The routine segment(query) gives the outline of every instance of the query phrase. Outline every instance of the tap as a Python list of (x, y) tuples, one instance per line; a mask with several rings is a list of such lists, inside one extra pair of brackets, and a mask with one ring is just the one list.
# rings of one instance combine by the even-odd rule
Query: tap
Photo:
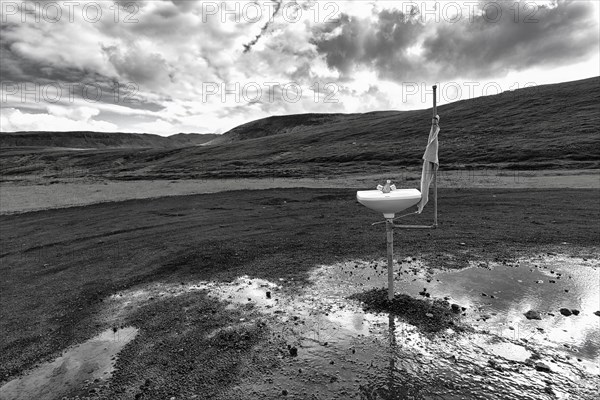
[(392, 184), (391, 185), (391, 180), (387, 180), (385, 185), (384, 186), (380, 185), (377, 186), (377, 189), (382, 191), (384, 193), (389, 193), (394, 190), (396, 190), (396, 186)]

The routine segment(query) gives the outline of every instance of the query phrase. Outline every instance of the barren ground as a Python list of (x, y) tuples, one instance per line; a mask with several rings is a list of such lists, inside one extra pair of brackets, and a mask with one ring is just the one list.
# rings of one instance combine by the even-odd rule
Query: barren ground
[[(119, 317), (107, 317), (105, 304), (112, 294), (145, 284), (183, 284), (194, 281), (230, 281), (242, 275), (278, 282), (289, 292), (307, 285), (307, 276), (318, 265), (353, 259), (381, 259), (384, 253), (385, 236), (380, 226), (370, 226), (381, 218), (355, 202), (355, 186), (341, 179), (332, 184), (338, 188), (274, 188), (127, 200), (1, 216), (0, 301), (1, 308), (0, 381), (4, 384), (43, 361), (56, 359), (66, 347), (82, 342), (114, 326), (133, 326), (139, 329), (137, 337), (120, 353), (112, 379), (88, 392), (74, 386), (70, 393), (109, 399), (150, 398), (206, 398), (223, 394), (256, 371), (266, 374), (277, 370), (286, 341), (273, 335), (268, 324), (251, 324), (231, 332), (210, 336), (218, 328), (225, 328), (247, 316), (243, 308), (226, 308), (226, 302), (216, 301), (203, 292), (159, 300)], [(494, 188), (441, 187), (440, 192), (440, 225), (438, 230), (402, 232), (399, 250), (403, 257), (417, 257), (435, 268), (459, 269), (471, 262), (511, 260), (522, 255), (552, 252), (596, 259), (600, 253), (598, 238), (600, 234), (597, 179), (592, 189), (554, 188), (572, 177), (552, 178), (548, 188), (510, 188), (509, 184)], [(49, 207), (65, 207), (55, 192), (49, 200), (34, 199), (18, 208), (18, 202), (38, 188), (14, 186), (2, 188), (2, 212), (24, 211), (47, 203)], [(147, 187), (143, 197), (163, 196), (171, 186)], [(431, 220), (431, 207), (425, 215), (413, 218), (415, 223)], [(81, 196), (95, 187), (82, 187), (70, 196)], [(60, 183), (58, 193), (73, 189), (69, 183)], [(121, 194), (103, 196), (99, 201), (120, 199)], [(595, 173), (580, 173), (581, 179), (596, 179)], [(198, 182), (186, 181), (182, 189), (183, 193)]]

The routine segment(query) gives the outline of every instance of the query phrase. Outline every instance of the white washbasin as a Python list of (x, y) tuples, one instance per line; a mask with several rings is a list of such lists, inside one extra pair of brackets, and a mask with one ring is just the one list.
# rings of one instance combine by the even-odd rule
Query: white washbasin
[(395, 189), (386, 194), (379, 190), (375, 190), (357, 191), (357, 198), (358, 202), (371, 209), (380, 212), (384, 214), (384, 218), (394, 218), (394, 214), (417, 204), (421, 199), (421, 194), (419, 190), (415, 189)]

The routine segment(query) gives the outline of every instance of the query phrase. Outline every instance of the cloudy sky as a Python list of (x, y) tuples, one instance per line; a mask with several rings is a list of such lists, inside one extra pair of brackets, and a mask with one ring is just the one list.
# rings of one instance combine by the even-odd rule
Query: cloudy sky
[(445, 1), (437, 3), (426, 1), (262, 1), (112, 1), (30, 2), (0, 0), (1, 131), (38, 130), (81, 130), (146, 132), (166, 135), (179, 132), (220, 133), (242, 123), (267, 116), (308, 112), (362, 112), (393, 109), (404, 110), (431, 107), (430, 86), (439, 84), (440, 104), (527, 86), (575, 80), (600, 75), (600, 1)]

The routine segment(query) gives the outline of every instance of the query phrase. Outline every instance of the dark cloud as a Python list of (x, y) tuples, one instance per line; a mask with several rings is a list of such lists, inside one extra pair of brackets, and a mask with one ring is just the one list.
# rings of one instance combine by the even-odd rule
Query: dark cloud
[(591, 51), (598, 48), (598, 27), (593, 18), (594, 8), (592, 2), (578, 1), (560, 1), (555, 8), (539, 6), (521, 14), (516, 23), (513, 2), (494, 2), (496, 7), (500, 7), (501, 17), (481, 15), (475, 18), (472, 23), (439, 25), (435, 35), (424, 41), (424, 56), (427, 61), (442, 66), (449, 78), (467, 74), (472, 77), (488, 77), (506, 73), (509, 69), (520, 70), (531, 67), (558, 65), (587, 57)]
[[(598, 25), (594, 18), (594, 8), (591, 2), (566, 0), (557, 2), (555, 7), (537, 6), (535, 10), (525, 12), (522, 3), (520, 17), (515, 21), (513, 2), (493, 2), (494, 6), (486, 6), (486, 2), (479, 3), (479, 11), (486, 9), (491, 13), (487, 15), (476, 15), (470, 19), (465, 15), (459, 22), (451, 23), (449, 18), (440, 18), (439, 22), (429, 21), (423, 24), (417, 13), (412, 12), (408, 16), (397, 10), (384, 10), (373, 16), (357, 19), (343, 14), (338, 23), (318, 26), (314, 29), (313, 41), (318, 52), (324, 56), (328, 66), (340, 72), (343, 79), (351, 79), (353, 71), (358, 68), (374, 69), (381, 78), (399, 81), (430, 78), (446, 80), (463, 77), (501, 77), (511, 70), (522, 70), (530, 67), (553, 66), (585, 59), (598, 47)], [(409, 50), (415, 46), (422, 46), (422, 52), (417, 54)]]
[[(2, 61), (0, 65), (0, 76), (4, 86), (12, 88), (15, 84), (19, 88), (18, 93), (24, 88), (31, 90), (36, 87), (40, 90), (47, 87), (49, 91), (48, 97), (55, 99), (56, 88), (60, 88), (62, 102), (70, 102), (76, 99), (84, 98), (92, 104), (96, 103), (115, 104), (125, 105), (130, 108), (156, 111), (164, 108), (162, 105), (147, 101), (133, 94), (139, 92), (139, 87), (136, 83), (120, 80), (115, 77), (103, 75), (95, 71), (71, 66), (59, 66), (46, 63), (26, 57), (17, 50), (14, 42), (6, 40), (0, 38), (0, 57)], [(18, 108), (26, 108), (26, 103), (20, 102)], [(0, 32), (10, 29), (3, 26)], [(33, 101), (30, 94), (28, 100)]]
[(127, 49), (123, 49), (112, 46), (103, 48), (111, 63), (115, 68), (120, 76), (141, 85), (151, 88), (158, 88), (166, 86), (173, 78), (171, 68), (166, 60), (160, 54), (156, 53), (150, 52), (136, 45), (130, 45)]
[(354, 18), (344, 14), (341, 15), (338, 22), (320, 26), (315, 31), (313, 42), (316, 46), (318, 52), (324, 54), (328, 66), (336, 69), (349, 78), (356, 66), (364, 66), (375, 69), (385, 75), (387, 71), (394, 71), (401, 76), (410, 76), (416, 67), (408, 51), (409, 47), (415, 44), (419, 35), (424, 32), (425, 26), (412, 17), (406, 15), (400, 11), (394, 10), (384, 10), (372, 18)]

